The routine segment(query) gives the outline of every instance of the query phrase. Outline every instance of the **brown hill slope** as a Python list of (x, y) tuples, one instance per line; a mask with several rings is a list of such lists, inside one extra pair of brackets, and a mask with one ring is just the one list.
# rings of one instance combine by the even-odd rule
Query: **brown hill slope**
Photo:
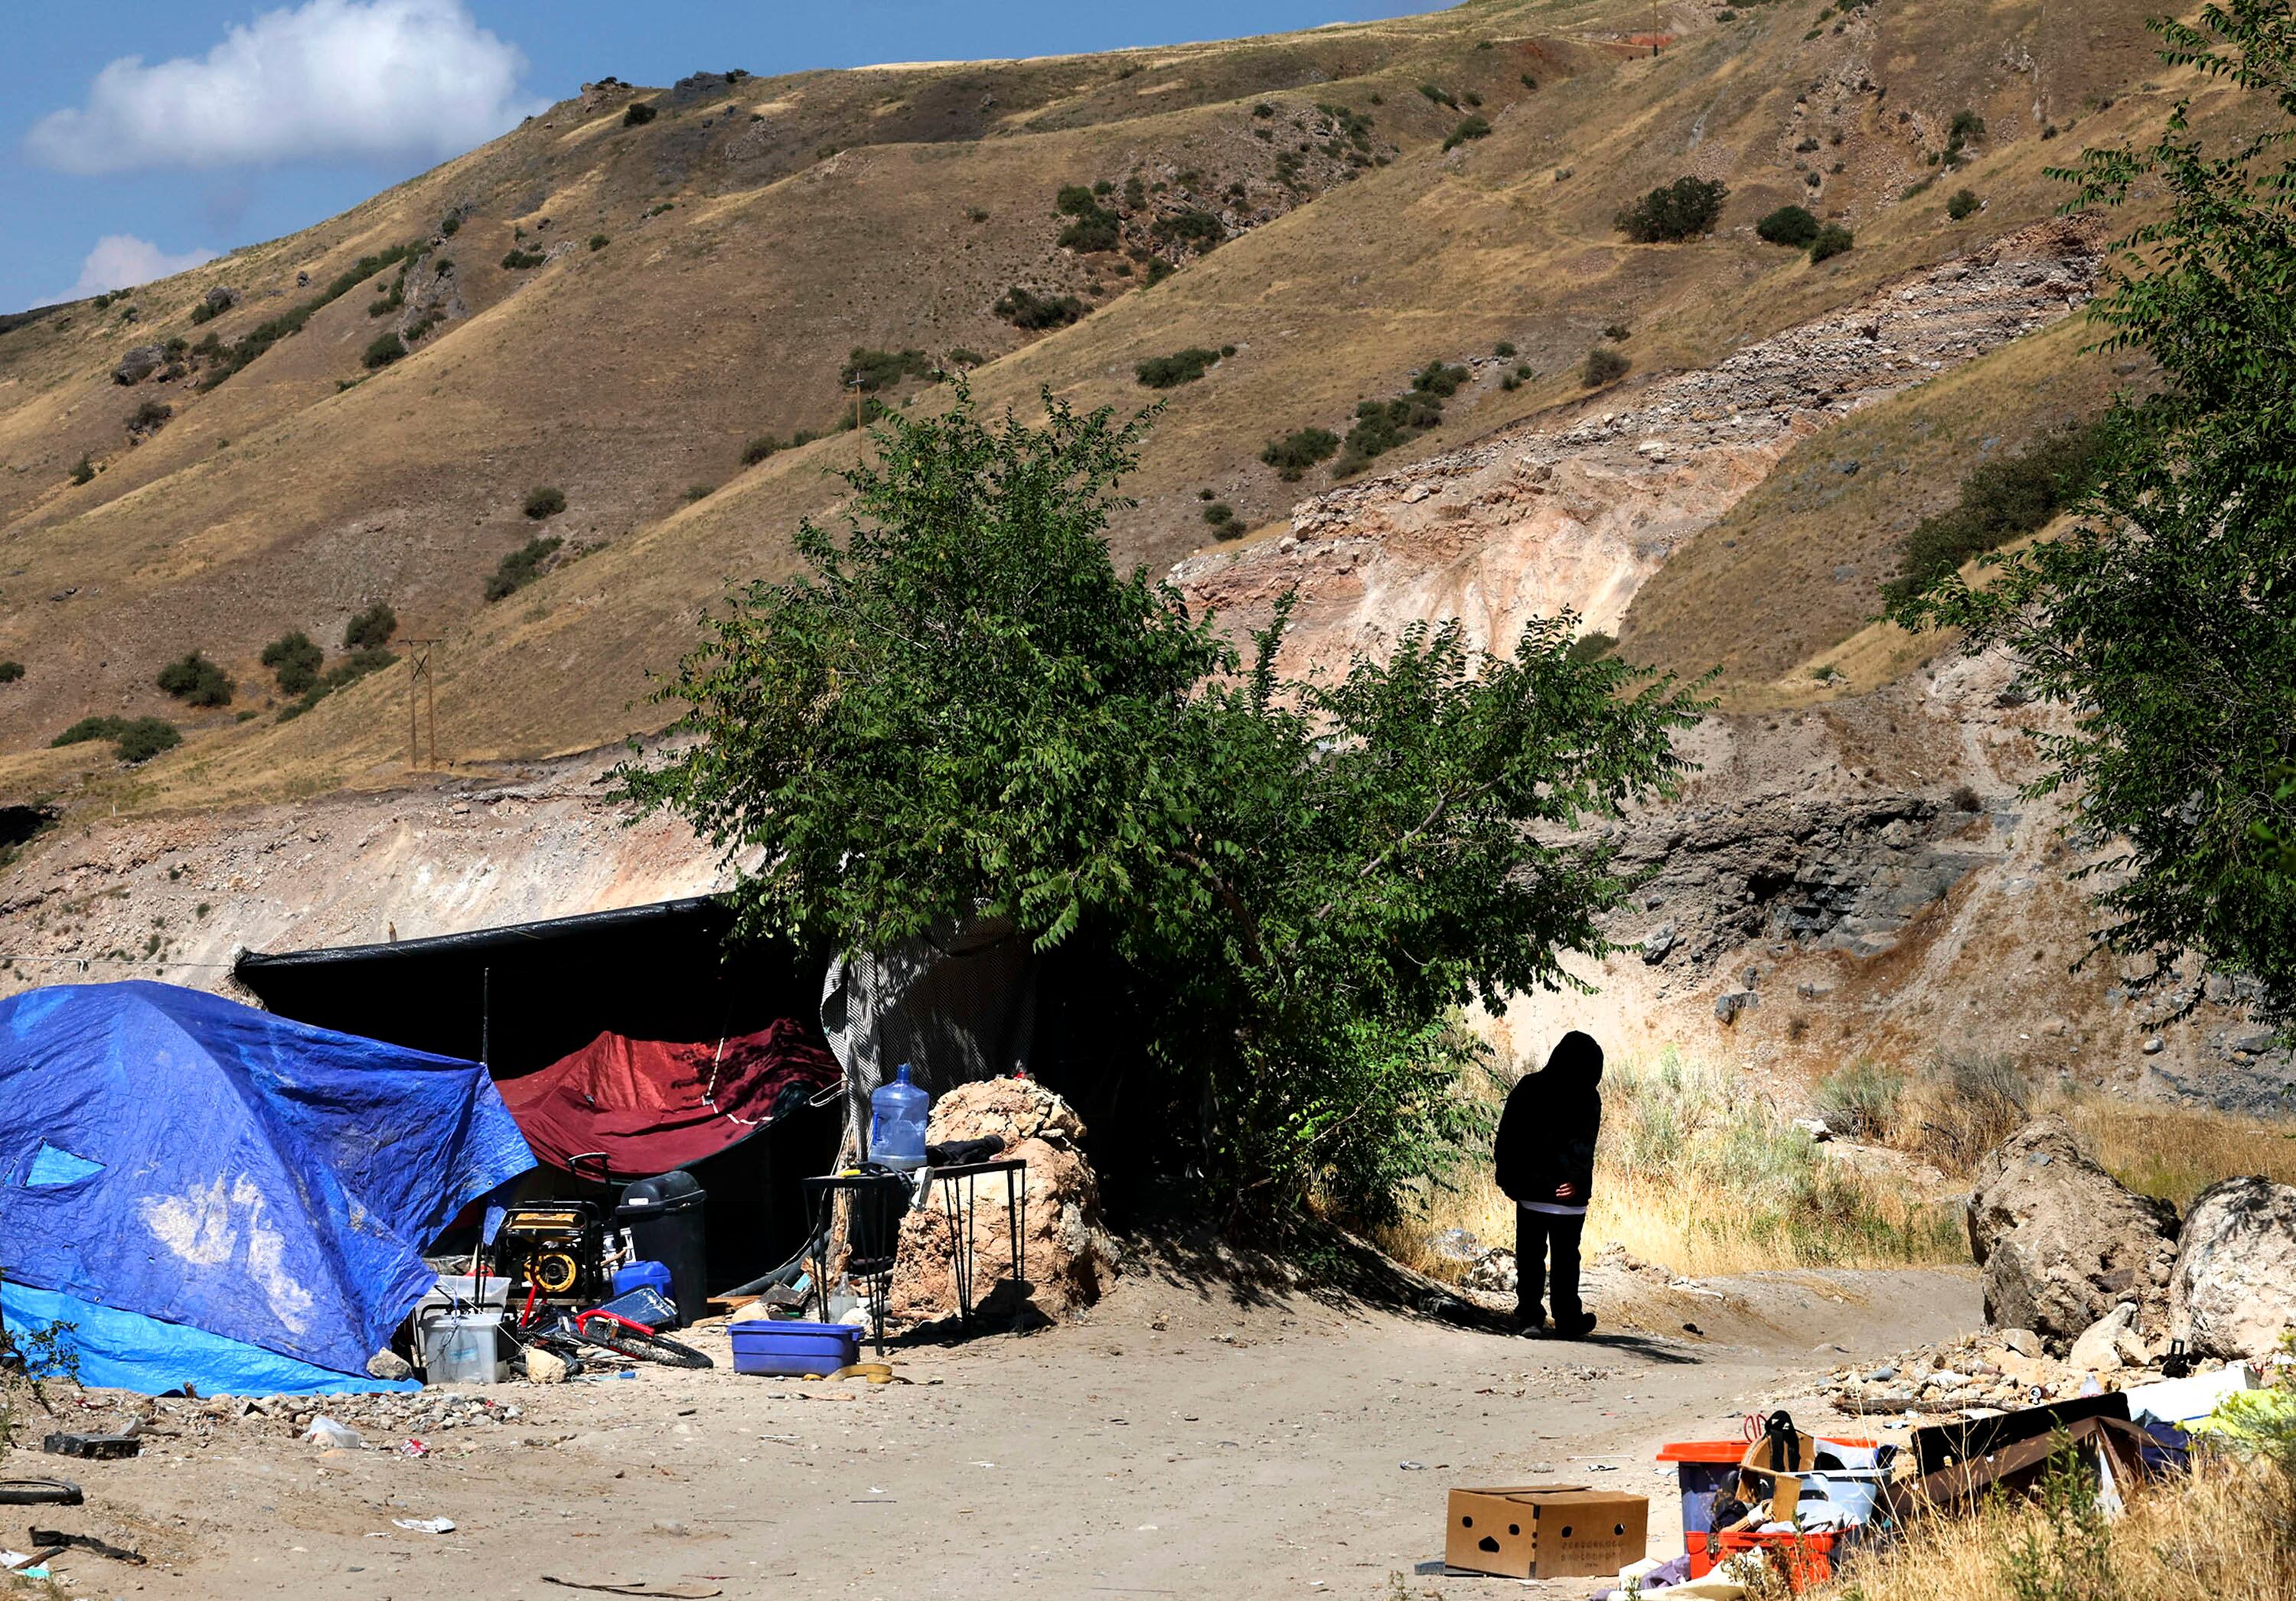
[[(849, 435), (742, 464), (746, 440), (831, 426), (846, 404), (839, 371), (854, 346), (980, 355), (973, 387), (986, 404), (1029, 408), (1043, 386), (1084, 404), (1141, 404), (1134, 363), (1190, 345), (1236, 348), (1201, 382), (1173, 390), (1115, 542), (1120, 556), (1165, 566), (1203, 543), (1202, 489), (1264, 523), (1330, 476), (1289, 485), (1257, 459), (1269, 438), (1310, 424), (1343, 431), (1358, 400), (1398, 394), (1428, 361), (1473, 362), (1473, 375), (1397, 463), (1577, 398), (1576, 363), (1616, 323), (1637, 375), (1700, 365), (2049, 210), (2052, 123), (2112, 137), (2155, 97), (2109, 105), (2154, 70), (2135, 4), (2112, 0), (2046, 27), (2038, 3), (1828, 8), (1673, 6), (1657, 61), (1629, 41), (1649, 15), (1640, 3), (1495, 0), (1425, 17), (1261, 40), (1062, 60), (689, 81), (659, 94), (605, 86), (337, 219), (95, 308), (84, 302), (0, 333), (0, 652), (29, 670), (0, 693), (1, 770), (22, 791), (111, 770), (102, 746), (45, 751), (53, 732), (87, 712), (171, 715), (190, 743), (111, 792), (124, 804), (202, 804), (232, 795), (309, 792), (391, 770), (404, 752), (403, 671), (365, 682), (283, 722), (256, 655), (295, 627), (332, 646), (351, 611), (387, 599), (407, 633), (442, 636), (441, 754), (465, 760), (588, 746), (662, 719), (634, 700), (728, 580), (783, 571), (794, 519), (832, 503)], [(393, 306), (387, 265), (209, 390), (219, 360), (125, 388), (111, 374), (135, 343), (231, 340), (318, 296), (360, 256), (427, 246)], [(1722, 230), (1693, 245), (1630, 245), (1611, 226), (1622, 201), (1685, 172), (1731, 184)], [(1067, 184), (1104, 184), (1126, 246), (1181, 267), (1151, 288), (1152, 260), (1061, 249), (1054, 196)], [(1858, 248), (1819, 267), (1754, 238), (1751, 220), (1792, 197), (1857, 229)], [(240, 681), (234, 707), (187, 716), (151, 686), (160, 663), (196, 646)], [(486, 575), (537, 531), (563, 540), (541, 581), (497, 604), (481, 599)], [(1080, 322), (1039, 338), (992, 309), (1014, 285), (1092, 307)], [(1987, 120), (1966, 169), (1916, 194), (1961, 110)], [(432, 305), (447, 313), (399, 360), (368, 373), (360, 357), (380, 330), (411, 331)], [(1229, 242), (1206, 255), (1183, 242), (1193, 213), (1213, 212)], [(123, 419), (153, 396), (175, 415), (133, 447)], [(1965, 182), (1988, 201), (1977, 218), (1949, 223), (1941, 195)], [(520, 502), (544, 483), (564, 490), (565, 512), (529, 521)], [(242, 301), (196, 327), (192, 309), (218, 284)], [(1901, 475), (1907, 496), (1950, 492), (1919, 472)], [(1440, 148), (1470, 115), (1490, 133)], [(939, 403), (912, 377), (894, 402)]]

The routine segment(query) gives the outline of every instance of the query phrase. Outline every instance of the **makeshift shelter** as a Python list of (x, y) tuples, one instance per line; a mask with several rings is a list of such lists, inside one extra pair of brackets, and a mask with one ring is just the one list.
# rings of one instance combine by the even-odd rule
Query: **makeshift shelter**
[[(815, 1023), (827, 962), (778, 941), (728, 942), (734, 918), (723, 902), (701, 898), (390, 943), (242, 956), (234, 975), (276, 1014), (486, 1062), (549, 1170), (530, 1183), (528, 1193), (609, 1199), (600, 1189), (684, 1166), (708, 1192), (709, 1277), (719, 1287), (743, 1282), (795, 1252), (807, 1232), (800, 1178), (829, 1170), (840, 1121), (836, 1105), (813, 1105), (813, 1090), (835, 1080)], [(789, 1090), (807, 1063), (816, 1076), (803, 1096)], [(743, 1071), (729, 1077), (725, 1066), (738, 1055)], [(603, 1152), (604, 1166), (572, 1160)]]
[(201, 1394), (303, 1392), (389, 1387), (365, 1377), (365, 1366), (435, 1281), (421, 1251), (461, 1209), (530, 1170), (534, 1159), (480, 1065), (311, 1027), (208, 994), (147, 981), (35, 989), (0, 1003), (0, 1303), (10, 1326), (61, 1325), (85, 1383), (156, 1392), (193, 1385)]

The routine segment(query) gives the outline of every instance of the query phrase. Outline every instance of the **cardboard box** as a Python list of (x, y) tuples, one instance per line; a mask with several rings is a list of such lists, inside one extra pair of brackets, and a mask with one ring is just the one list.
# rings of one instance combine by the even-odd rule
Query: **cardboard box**
[(1646, 1555), (1648, 1498), (1593, 1490), (1585, 1486), (1550, 1485), (1517, 1488), (1456, 1489), (1450, 1490), (1445, 1556), (1449, 1567), (1517, 1579), (1610, 1576)]

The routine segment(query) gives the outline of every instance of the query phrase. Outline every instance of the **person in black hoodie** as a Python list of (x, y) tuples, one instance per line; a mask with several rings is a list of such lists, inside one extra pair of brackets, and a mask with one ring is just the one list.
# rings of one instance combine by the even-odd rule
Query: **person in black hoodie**
[(1597, 1321), (1580, 1304), (1578, 1291), (1580, 1240), (1592, 1187), (1601, 1113), (1599, 1088), (1603, 1056), (1600, 1046), (1585, 1032), (1573, 1030), (1558, 1043), (1543, 1071), (1521, 1078), (1509, 1096), (1496, 1133), (1494, 1151), (1496, 1184), (1516, 1204), (1516, 1244), (1520, 1325), (1526, 1334), (1544, 1326), (1549, 1249), (1552, 1252), (1552, 1302), (1556, 1333), (1566, 1338), (1582, 1338)]

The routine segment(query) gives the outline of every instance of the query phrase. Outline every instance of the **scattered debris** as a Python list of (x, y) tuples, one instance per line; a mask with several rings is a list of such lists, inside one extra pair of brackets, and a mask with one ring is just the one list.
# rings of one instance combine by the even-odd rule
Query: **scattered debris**
[(141, 1453), (141, 1441), (133, 1433), (99, 1435), (58, 1432), (46, 1434), (42, 1441), (42, 1450), (49, 1454), (93, 1460), (111, 1460), (135, 1457)]

